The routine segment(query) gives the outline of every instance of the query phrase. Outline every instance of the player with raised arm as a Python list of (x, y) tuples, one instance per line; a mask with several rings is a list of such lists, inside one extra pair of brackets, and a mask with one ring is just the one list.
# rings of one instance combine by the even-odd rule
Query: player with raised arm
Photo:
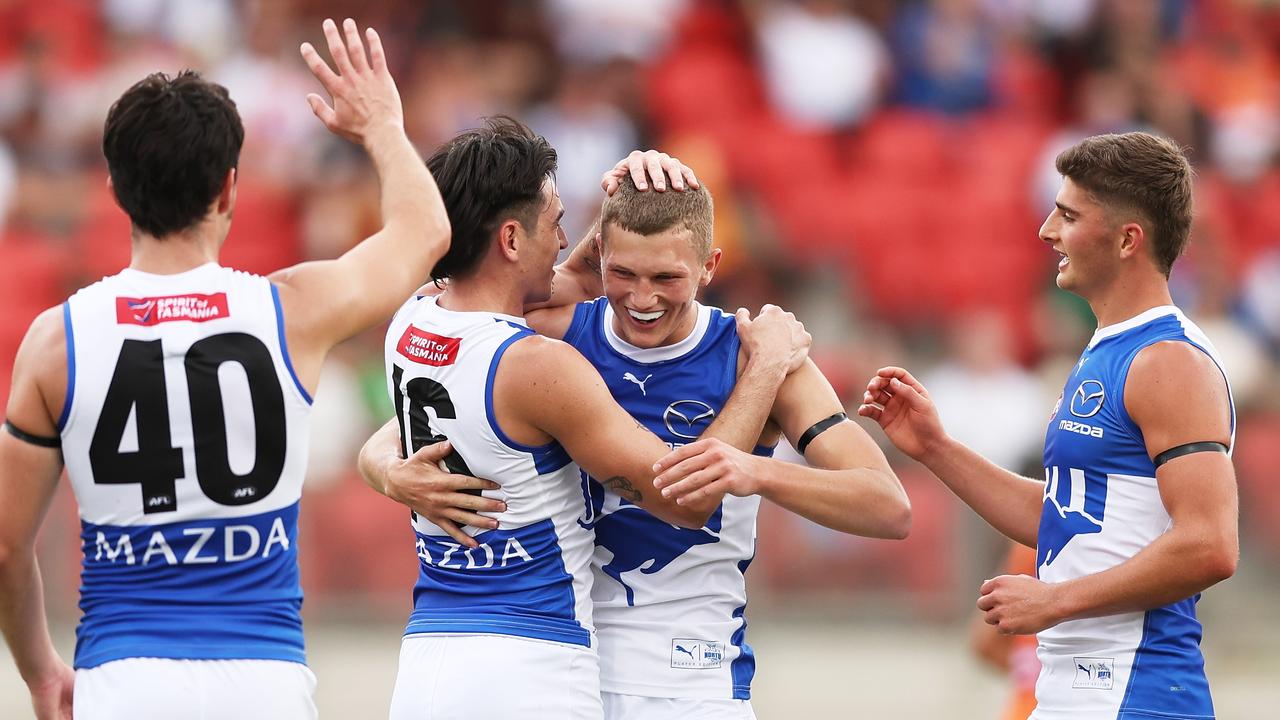
[[(336, 72), (306, 43), (300, 53), (332, 99), (306, 98), (325, 127), (365, 147), (381, 180), (383, 228), (336, 260), (305, 263), (262, 278), (217, 264), (234, 213), (242, 124), (226, 89), (190, 72), (150, 75), (123, 93), (107, 115), (103, 144), (113, 193), (133, 224), (131, 266), (82, 290), (34, 320), (18, 352), (0, 447), (0, 627), (42, 718), (178, 718), (314, 718), (314, 677), (305, 665), (297, 558), (297, 511), (304, 474), (311, 398), (325, 354), (338, 342), (384, 320), (425, 277), (449, 244), (449, 222), (434, 182), (404, 132), (400, 99), (376, 32), (367, 29), (368, 53), (354, 21), (326, 21), (324, 31)], [(33, 543), (64, 463), (80, 510), (84, 558), (74, 674), (52, 648)]]
[[(386, 460), (408, 456), (447, 438), (449, 452), (441, 458), (454, 474), (488, 479), (475, 506), (497, 510), (476, 524), (462, 529), (412, 514), (420, 570), (391, 706), (391, 717), (600, 718), (598, 659), (591, 617), (590, 569), (592, 534), (579, 523), (584, 504), (578, 465), (602, 480), (603, 486), (675, 524), (699, 529), (711, 511), (677, 505), (652, 489), (653, 465), (668, 448), (615, 403), (599, 375), (571, 345), (535, 334), (524, 321), (524, 307), (550, 298), (555, 256), (566, 244), (559, 222), (563, 212), (554, 181), (556, 153), (545, 140), (510, 118), (492, 118), (484, 128), (464, 133), (437, 150), (427, 163), (440, 185), (453, 230), (453, 245), (432, 272), (432, 278), (450, 280), (440, 295), (420, 294), (408, 300), (390, 324), (385, 347), (389, 388), (397, 416), (382, 434), (389, 439)], [(733, 403), (738, 410), (710, 431), (745, 446), (759, 435), (778, 385), (807, 356), (808, 336), (795, 320), (776, 312), (743, 325), (753, 347)], [(501, 678), (502, 692), (493, 692), (494, 677)]]
[(1228, 383), (1218, 355), (1201, 330), (1171, 303), (1168, 272), (1188, 241), (1192, 215), (1192, 170), (1179, 147), (1145, 132), (1089, 137), (1059, 155), (1055, 164), (1064, 178), (1054, 208), (1040, 229), (1039, 237), (1059, 254), (1057, 285), (1088, 300), (1099, 326), (1070, 374), (1049, 423), (1044, 450), (1045, 481), (1031, 479), (1001, 469), (947, 436), (925, 388), (902, 368), (883, 368), (869, 383), (859, 414), (875, 419), (896, 446), (925, 465), (990, 524), (1015, 541), (1037, 548), (1037, 576), (1003, 575), (984, 582), (978, 602), (986, 621), (1008, 634), (1038, 633), (1042, 668), (1036, 687), (1036, 720), (1081, 719), (1212, 718), (1214, 712), (1199, 646), (1202, 630), (1194, 609), (1200, 592), (1234, 573), (1238, 557), (1238, 499), (1229, 453), (1234, 437), (1235, 415)]
[[(856, 424), (845, 421), (833, 389), (809, 360), (788, 376), (767, 410), (767, 426), (743, 443), (716, 438), (713, 424), (736, 416), (730, 397), (745, 380), (740, 320), (696, 301), (697, 292), (712, 280), (721, 252), (712, 247), (712, 200), (705, 188), (663, 193), (637, 190), (648, 174), (659, 188), (663, 169), (647, 170), (642, 157), (633, 156), (605, 176), (605, 189), (615, 191), (604, 201), (599, 237), (586, 240), (557, 272), (558, 288), (572, 287), (599, 299), (526, 313), (530, 326), (544, 335), (563, 338), (586, 356), (618, 403), (672, 448), (692, 442), (722, 455), (752, 463), (753, 477), (771, 480), (752, 487), (786, 507), (841, 530), (879, 537), (903, 537), (911, 519), (908, 500), (880, 450)], [(585, 464), (588, 505), (583, 524), (595, 530), (593, 598), (600, 653), (605, 718), (753, 718), (749, 698), (755, 658), (745, 640), (745, 569), (753, 556), (758, 495), (724, 496), (722, 491), (705, 491), (676, 505), (697, 510), (706, 518), (700, 528), (679, 527), (594, 478), (605, 477)], [(377, 483), (401, 496), (416, 496), (428, 512), (441, 513), (446, 492), (427, 497), (414, 489), (421, 483), (439, 490), (448, 481), (421, 464), (399, 461), (385, 429), (365, 446), (361, 463)], [(797, 444), (817, 468), (798, 468), (766, 458), (782, 434)], [(488, 517), (456, 509), (454, 517), (466, 522), (487, 523)], [(558, 290), (557, 302), (571, 295)]]

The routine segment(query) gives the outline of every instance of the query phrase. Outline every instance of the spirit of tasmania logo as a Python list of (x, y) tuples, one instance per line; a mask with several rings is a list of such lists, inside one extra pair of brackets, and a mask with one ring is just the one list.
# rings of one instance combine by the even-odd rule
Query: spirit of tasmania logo
[(228, 301), (225, 292), (210, 294), (190, 294), (170, 296), (140, 298), (116, 297), (117, 324), (151, 326), (164, 322), (178, 321), (201, 322), (229, 317)]
[(452, 364), (456, 361), (461, 339), (441, 336), (409, 325), (398, 342), (398, 352), (405, 357), (417, 363), (439, 367)]

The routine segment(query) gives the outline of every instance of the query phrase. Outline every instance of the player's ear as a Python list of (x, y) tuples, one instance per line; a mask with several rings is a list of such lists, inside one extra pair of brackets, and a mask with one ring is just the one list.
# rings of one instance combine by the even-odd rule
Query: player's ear
[(1119, 247), (1120, 254), (1122, 258), (1127, 258), (1139, 252), (1144, 250), (1144, 246), (1147, 244), (1143, 227), (1138, 222), (1129, 222), (1121, 226), (1120, 231), (1121, 235)]
[(505, 259), (514, 262), (518, 260), (520, 244), (523, 239), (524, 232), (520, 223), (513, 218), (508, 218), (499, 225), (497, 238), (498, 250)]
[(705, 287), (710, 283), (721, 260), (722, 256), (722, 250), (714, 247), (703, 265), (703, 269), (702, 276), (699, 282), (699, 287)]
[(123, 207), (120, 203), (119, 199), (114, 191), (114, 183), (109, 173), (107, 179), (107, 187), (110, 195), (114, 202), (123, 210)]
[(236, 188), (237, 172), (236, 168), (231, 168), (225, 176), (217, 199), (216, 209), (219, 214), (225, 214), (233, 210), (236, 197)]

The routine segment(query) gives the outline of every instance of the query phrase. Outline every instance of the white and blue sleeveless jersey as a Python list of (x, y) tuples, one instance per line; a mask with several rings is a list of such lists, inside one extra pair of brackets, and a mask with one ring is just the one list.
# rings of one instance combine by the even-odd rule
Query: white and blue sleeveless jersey
[(579, 469), (557, 442), (531, 447), (512, 440), (497, 423), (493, 410), (493, 383), (500, 360), (511, 344), (533, 334), (522, 318), (486, 312), (454, 312), (441, 307), (433, 296), (408, 300), (392, 321), (386, 337), (385, 352), (389, 387), (407, 454), (434, 442), (449, 438), (454, 451), (445, 462), (451, 472), (486, 478), (500, 484), (500, 489), (483, 493), (506, 502), (505, 512), (489, 515), (500, 521), (497, 530), (466, 529), (480, 545), (472, 550), (453, 541), (442, 529), (416, 514), (411, 514), (420, 574), (413, 592), (414, 606), (404, 634), (439, 633), (508, 635), (592, 647), (590, 590), (591, 533), (578, 524), (582, 503)]
[[(1146, 346), (1165, 341), (1188, 342), (1206, 353), (1222, 368), (1220, 359), (1205, 335), (1174, 306), (1162, 306), (1097, 331), (1068, 378), (1048, 430), (1045, 447), (1046, 482), (1037, 553), (1038, 578), (1047, 582), (1059, 582), (1104, 571), (1127, 561), (1169, 529), (1171, 521), (1160, 497), (1155, 470), (1139, 429), (1124, 406), (1125, 383), (1132, 360)], [(1213, 718), (1214, 712), (1199, 646), (1202, 631), (1194, 610), (1199, 595), (1154, 610), (1067, 621), (1038, 634), (1042, 671), (1037, 684), (1038, 709), (1033, 717), (1040, 720), (1079, 719)]]
[(69, 387), (59, 422), (64, 458), (81, 517), (83, 568), (75, 667), (84, 669), (125, 658), (263, 659), (305, 662), (300, 609), (302, 598), (297, 565), (297, 515), (306, 462), (311, 400), (290, 365), (278, 295), (267, 279), (210, 263), (177, 275), (153, 275), (129, 269), (76, 292), (64, 305)]
[[(604, 692), (668, 698), (748, 698), (756, 662), (745, 637), (745, 572), (754, 555), (756, 518), (760, 498), (727, 496), (704, 527), (695, 531), (671, 525), (612, 493), (584, 474), (584, 487), (589, 499), (583, 524), (595, 529), (593, 598), (601, 659), (601, 687)], [(629, 345), (615, 333), (613, 312), (604, 297), (578, 306), (565, 338), (597, 368), (618, 403), (672, 448), (692, 442), (713, 422), (736, 384), (739, 344), (734, 317), (714, 308), (698, 305), (696, 325), (688, 338), (672, 346), (644, 349)], [(757, 448), (757, 454), (771, 454), (772, 448)]]

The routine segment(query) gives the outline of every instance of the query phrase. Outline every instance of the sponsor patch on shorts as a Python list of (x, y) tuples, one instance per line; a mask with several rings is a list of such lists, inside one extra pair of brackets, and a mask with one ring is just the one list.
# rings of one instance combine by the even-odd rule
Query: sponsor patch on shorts
[(683, 638), (673, 638), (671, 646), (671, 668), (704, 669), (721, 668), (724, 643), (717, 641)]
[(1114, 658), (1074, 657), (1075, 673), (1072, 687), (1078, 689), (1095, 689), (1112, 690), (1114, 683)]

